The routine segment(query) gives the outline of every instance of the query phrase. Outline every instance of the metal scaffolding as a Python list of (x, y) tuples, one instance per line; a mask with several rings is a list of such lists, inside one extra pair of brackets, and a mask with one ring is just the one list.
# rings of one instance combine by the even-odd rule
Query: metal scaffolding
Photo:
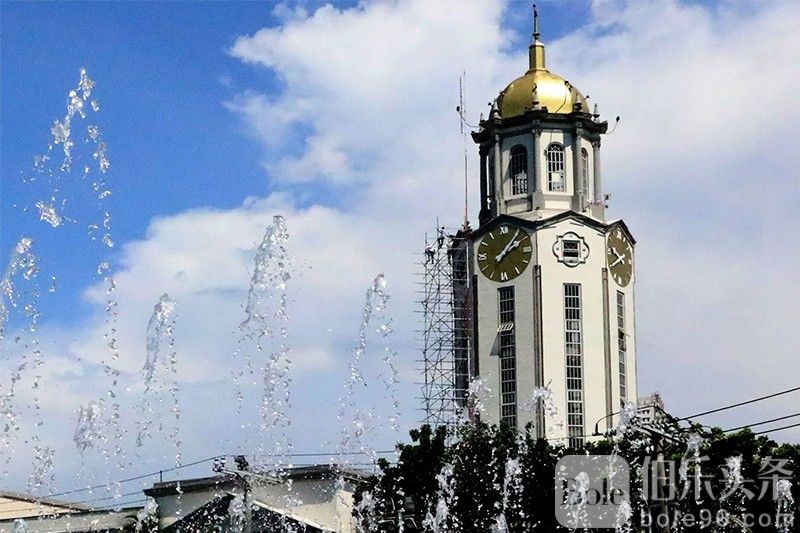
[(473, 317), (472, 294), (468, 266), (468, 237), (471, 230), (467, 225), (455, 232), (449, 232), (443, 227), (437, 227), (434, 238), (426, 237), (419, 284), (420, 303), (422, 317), (421, 346), (423, 423), (449, 426), (455, 423), (457, 410), (464, 408), (467, 403), (468, 389), (472, 372), (470, 355)]

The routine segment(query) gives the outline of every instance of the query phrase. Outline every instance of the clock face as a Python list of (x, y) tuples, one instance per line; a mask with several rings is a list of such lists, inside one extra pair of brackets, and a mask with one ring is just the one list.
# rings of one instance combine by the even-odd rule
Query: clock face
[(617, 284), (623, 287), (627, 286), (630, 282), (633, 271), (633, 247), (630, 241), (626, 235), (621, 229), (617, 227), (610, 232), (607, 238), (606, 255), (608, 268), (611, 276)]
[(503, 224), (494, 229), (482, 238), (477, 248), (477, 260), (480, 271), (490, 280), (498, 282), (504, 282), (515, 278), (524, 272), (530, 262), (532, 251), (532, 246), (530, 237), (524, 229), (510, 224)]

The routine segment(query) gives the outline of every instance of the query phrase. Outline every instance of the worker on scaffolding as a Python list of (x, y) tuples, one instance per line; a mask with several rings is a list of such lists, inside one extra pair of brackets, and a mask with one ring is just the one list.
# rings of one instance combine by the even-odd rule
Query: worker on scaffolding
[(426, 245), (425, 252), (426, 259), (425, 263), (426, 265), (430, 262), (434, 261), (436, 252), (436, 249), (433, 244)]
[(444, 226), (443, 226), (438, 230), (438, 234), (437, 243), (439, 248), (441, 248), (444, 246), (446, 235)]

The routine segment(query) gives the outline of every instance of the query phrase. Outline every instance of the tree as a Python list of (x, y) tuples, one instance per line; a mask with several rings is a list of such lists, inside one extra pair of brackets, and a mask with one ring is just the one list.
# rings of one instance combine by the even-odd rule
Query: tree
[[(642, 494), (643, 481), (653, 460), (654, 446), (649, 434), (632, 429), (619, 438), (588, 443), (579, 449), (570, 449), (533, 436), (529, 427), (520, 434), (505, 427), (490, 426), (481, 422), (462, 426), (452, 435), (443, 427), (424, 426), (411, 432), (411, 444), (398, 445), (399, 459), (396, 465), (380, 461), (382, 474), (361, 484), (355, 493), (356, 516), (363, 531), (396, 532), (401, 522), (406, 533), (431, 532), (491, 531), (514, 533), (571, 531), (557, 523), (554, 509), (556, 464), (563, 456), (580, 454), (619, 455), (631, 465), (633, 518), (628, 531), (648, 531), (644, 520), (649, 514), (648, 494)], [(687, 451), (685, 430), (674, 426), (670, 431), (681, 438), (674, 442), (662, 441), (662, 448), (675, 494), (667, 506), (674, 530), (688, 533), (714, 531), (772, 533), (797, 530), (780, 528), (775, 524), (741, 527), (747, 516), (775, 516), (777, 509), (775, 489), (779, 478), (791, 482), (794, 499), (800, 504), (800, 446), (788, 444), (779, 445), (767, 437), (755, 436), (749, 431), (728, 435), (719, 430), (703, 432), (703, 445), (695, 457)], [(679, 521), (687, 515), (712, 518), (711, 526), (699, 522), (688, 525)], [(773, 474), (765, 465), (769, 457), (779, 468)], [(714, 523), (719, 516), (730, 518), (729, 524)], [(697, 482), (702, 490), (700, 499), (694, 497)], [(365, 497), (370, 506), (370, 513), (363, 512)], [(795, 524), (800, 524), (800, 518), (794, 510)]]

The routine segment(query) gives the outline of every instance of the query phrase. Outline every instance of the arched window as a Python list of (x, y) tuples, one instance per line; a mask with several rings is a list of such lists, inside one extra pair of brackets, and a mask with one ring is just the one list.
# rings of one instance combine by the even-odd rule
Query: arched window
[(566, 183), (564, 161), (564, 146), (559, 143), (551, 143), (547, 148), (546, 153), (548, 180), (548, 187), (549, 191), (560, 192), (564, 192)]
[(526, 148), (521, 145), (515, 145), (510, 152), (510, 175), (512, 182), (512, 195), (528, 194), (528, 156)]
[(585, 201), (589, 204), (592, 200), (592, 190), (589, 169), (589, 155), (586, 148), (581, 148), (581, 167), (582, 189), (583, 187)]

